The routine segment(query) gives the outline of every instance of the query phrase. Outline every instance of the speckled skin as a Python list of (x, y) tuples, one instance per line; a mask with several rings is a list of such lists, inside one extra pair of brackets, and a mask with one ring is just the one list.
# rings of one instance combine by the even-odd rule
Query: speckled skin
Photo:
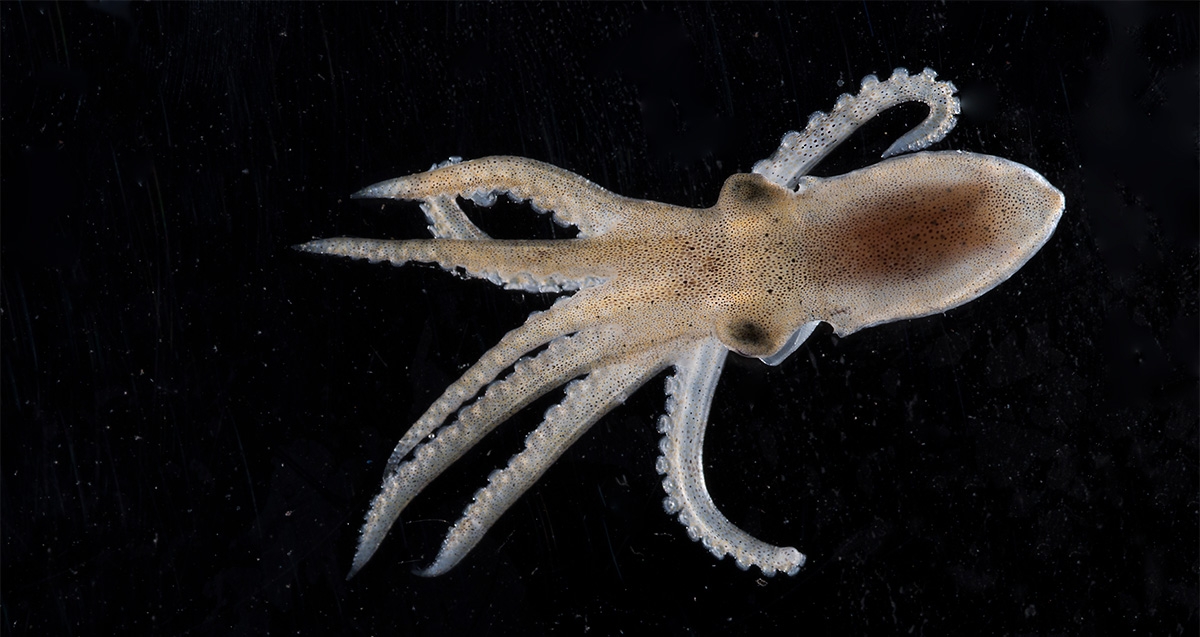
[[(703, 486), (702, 439), (712, 396), (727, 350), (778, 365), (824, 320), (842, 336), (871, 325), (943, 311), (969, 301), (1008, 278), (1051, 236), (1064, 207), (1064, 196), (1030, 168), (1000, 158), (962, 152), (926, 152), (890, 159), (845, 175), (821, 180), (804, 174), (857, 127), (881, 111), (903, 101), (922, 100), (932, 107), (928, 119), (892, 146), (887, 155), (919, 149), (944, 137), (959, 110), (952, 83), (938, 82), (930, 69), (913, 76), (900, 69), (885, 83), (868, 76), (858, 97), (842, 95), (831, 114), (814, 113), (804, 133), (789, 133), (774, 156), (756, 165), (752, 173), (729, 176), (713, 208), (692, 209), (617, 196), (573, 173), (530, 159), (505, 156), (439, 164), (429, 171), (376, 184), (355, 197), (420, 200), (436, 239), (397, 241), (343, 238), (312, 241), (299, 249), (393, 263), (432, 262), (515, 289), (576, 292), (511, 332), (443, 394), (401, 439), (388, 464), (383, 487), (367, 516), (351, 576), (366, 563), (409, 501), (488, 432), (543, 393), (570, 381), (565, 397), (526, 440), (526, 448), (492, 476), (448, 534), (436, 560), (422, 574), (443, 574), (463, 558), (497, 519), (586, 429), (660, 370), (674, 366), (658, 464), (668, 496), (663, 506), (716, 556), (732, 555), (742, 569), (756, 564), (765, 574), (796, 573), (806, 559), (796, 548), (772, 546), (741, 531), (717, 511)], [(492, 241), (462, 213), (457, 196), (490, 206), (498, 193), (523, 201), (580, 231), (577, 239), (550, 241)], [(549, 345), (530, 359), (519, 357), (543, 345)], [(447, 426), (445, 420), (474, 397)], [(502, 380), (494, 379), (511, 365), (514, 370)]]

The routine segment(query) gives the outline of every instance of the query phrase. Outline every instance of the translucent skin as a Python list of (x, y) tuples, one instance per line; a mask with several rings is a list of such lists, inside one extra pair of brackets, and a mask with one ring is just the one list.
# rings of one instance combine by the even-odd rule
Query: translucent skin
[[(438, 575), (457, 565), (499, 517), (591, 425), (663, 368), (673, 367), (657, 468), (664, 476), (665, 508), (717, 557), (731, 554), (740, 567), (758, 566), (765, 574), (796, 573), (806, 559), (797, 549), (770, 545), (738, 529), (716, 509), (704, 485), (702, 453), (708, 410), (728, 350), (778, 365), (824, 320), (842, 336), (879, 323), (942, 312), (975, 298), (1008, 278), (1049, 239), (1064, 209), (1064, 196), (1033, 170), (1002, 158), (963, 152), (924, 152), (893, 158), (845, 175), (823, 179), (804, 174), (857, 127), (886, 108), (915, 99), (931, 105), (930, 117), (895, 143), (885, 155), (921, 149), (951, 131), (958, 108), (952, 83), (938, 82), (930, 69), (915, 76), (900, 69), (885, 83), (868, 75), (858, 96), (842, 95), (831, 114), (814, 113), (804, 133), (788, 133), (777, 152), (748, 173), (728, 177), (713, 208), (693, 209), (621, 197), (563, 169), (516, 156), (437, 164), (429, 171), (376, 184), (354, 196), (421, 201), (435, 240), (322, 239), (298, 246), (300, 250), (394, 263), (432, 262), (518, 290), (577, 291), (515, 329), (454, 383), (404, 435), (389, 460), (382, 490), (371, 505), (350, 576), (368, 561), (404, 508), (428, 484), (496, 426), (544, 393), (567, 382), (566, 396), (526, 439), (526, 448), (491, 476), (449, 532), (435, 561), (421, 574)], [(493, 241), (461, 212), (458, 196), (489, 206), (500, 193), (580, 229), (577, 239), (546, 241)], [(545, 345), (535, 356), (520, 357)]]

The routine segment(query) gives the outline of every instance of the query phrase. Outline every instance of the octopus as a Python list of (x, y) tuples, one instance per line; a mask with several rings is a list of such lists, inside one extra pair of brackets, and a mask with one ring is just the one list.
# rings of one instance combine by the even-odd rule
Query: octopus
[[(444, 574), (460, 562), (514, 502), (599, 419), (657, 374), (670, 368), (656, 469), (665, 490), (664, 509), (719, 560), (729, 554), (743, 571), (754, 565), (765, 575), (796, 573), (807, 561), (799, 549), (767, 543), (738, 528), (717, 509), (704, 484), (703, 447), (708, 414), (728, 351), (778, 366), (825, 321), (839, 337), (882, 323), (940, 313), (972, 300), (1006, 280), (1049, 240), (1065, 207), (1064, 195), (1033, 169), (999, 157), (960, 151), (921, 151), (950, 133), (960, 109), (954, 85), (927, 69), (917, 75), (898, 68), (886, 82), (867, 75), (857, 95), (841, 94), (831, 111), (811, 114), (803, 132), (787, 132), (775, 154), (726, 180), (713, 207), (697, 209), (623, 197), (571, 172), (528, 158), (501, 156), (465, 161), (455, 157), (424, 172), (377, 183), (351, 197), (417, 201), (428, 220), (433, 239), (395, 240), (329, 237), (295, 246), (302, 251), (394, 264), (429, 263), (517, 291), (567, 294), (505, 335), (438, 398), (403, 435), (387, 462), (382, 487), (366, 516), (348, 578), (363, 568), (411, 500), (490, 432), (543, 394), (565, 385), (563, 397), (524, 440), (524, 448), (490, 476), (448, 532), (432, 564), (415, 572), (429, 577)], [(883, 111), (907, 101), (927, 104), (929, 116), (890, 146), (875, 165), (827, 179), (808, 175), (811, 169), (860, 126)], [(459, 203), (468, 199), (481, 209), (493, 205), (499, 194), (551, 215), (556, 224), (577, 228), (575, 238), (554, 240), (494, 240), (474, 224)]]

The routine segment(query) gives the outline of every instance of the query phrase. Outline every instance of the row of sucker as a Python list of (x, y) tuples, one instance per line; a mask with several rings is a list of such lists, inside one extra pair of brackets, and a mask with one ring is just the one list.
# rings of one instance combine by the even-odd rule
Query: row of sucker
[(616, 349), (620, 330), (610, 327), (586, 329), (574, 335), (556, 338), (538, 355), (518, 361), (509, 376), (488, 386), (476, 401), (459, 412), (454, 422), (438, 431), (436, 436), (418, 445), (411, 458), (386, 474), (380, 494), (376, 496), (366, 517), (349, 577), (353, 576), (372, 556), (390, 528), (406, 505), (433, 480), (489, 432), (516, 412), (546, 392), (587, 371), (596, 361), (597, 353)]
[[(495, 156), (464, 162), (454, 160), (439, 164), (429, 171), (380, 182), (355, 193), (351, 198), (380, 198), (427, 201), (435, 197), (464, 197), (483, 207), (492, 206), (497, 195), (504, 194), (516, 202), (528, 201), (533, 209), (539, 212), (549, 212), (558, 224), (578, 227), (580, 239), (602, 235), (616, 222), (636, 211), (637, 207), (628, 205), (630, 200), (606, 190), (588, 179), (549, 164), (526, 158), (506, 156)], [(449, 226), (435, 229), (435, 237), (439, 231), (450, 232)]]
[(599, 288), (588, 288), (568, 297), (560, 297), (546, 312), (533, 312), (523, 325), (510, 331), (444, 392), (409, 429), (402, 437), (389, 459), (385, 476), (394, 473), (397, 467), (417, 444), (435, 432), (448, 416), (477, 394), (481, 388), (524, 354), (556, 338), (573, 332), (611, 316), (611, 305), (604, 302)]
[(386, 240), (342, 237), (316, 240), (294, 247), (305, 252), (334, 255), (367, 260), (372, 263), (387, 262), (398, 267), (410, 262), (433, 262), (454, 273), (460, 268), (469, 276), (481, 278), (508, 289), (545, 293), (569, 291), (598, 285), (605, 280), (598, 270), (584, 265), (569, 265), (568, 251), (583, 249), (583, 243), (557, 242), (482, 241), (447, 239), (419, 240)]
[(485, 487), (478, 490), (460, 518), (449, 531), (434, 562), (424, 570), (417, 571), (420, 575), (433, 576), (443, 574), (457, 564), (479, 541), (505, 511), (544, 474), (549, 467), (596, 422), (607, 412), (621, 403), (664, 365), (664, 347), (659, 347), (634, 354), (597, 368), (584, 378), (573, 381), (566, 386), (563, 400), (547, 410), (541, 424), (526, 437), (524, 449), (512, 457), (505, 468), (492, 472)]
[(659, 432), (665, 435), (660, 442), (661, 455), (656, 462), (656, 470), (664, 476), (663, 487), (667, 494), (663, 504), (668, 515), (677, 515), (693, 541), (698, 541), (718, 559), (730, 554), (742, 571), (756, 565), (768, 578), (778, 572), (794, 575), (805, 563), (806, 557), (793, 547), (774, 546), (752, 536), (731, 523), (716, 507), (707, 491), (703, 471), (703, 441), (709, 410), (728, 350), (715, 339), (706, 339), (675, 362), (676, 372), (667, 382), (667, 413), (659, 420)]
[(901, 137), (884, 152), (883, 157), (919, 150), (939, 141), (954, 128), (961, 104), (954, 95), (956, 88), (952, 83), (936, 81), (936, 72), (928, 68), (916, 75), (910, 75), (905, 68), (897, 68), (888, 80), (881, 82), (873, 74), (864, 77), (858, 95), (842, 94), (829, 114), (819, 111), (812, 114), (803, 133), (792, 131), (784, 135), (780, 146), (772, 156), (755, 164), (752, 171), (785, 188), (794, 190), (801, 176), (805, 175), (820, 161), (862, 125), (885, 110), (906, 102), (923, 102), (929, 106), (930, 113), (922, 123)]
[(430, 224), (428, 228), (431, 234), (436, 238), (478, 240), (484, 240), (490, 238), (487, 234), (470, 220), (458, 204), (454, 196), (447, 194), (441, 194), (428, 197), (420, 203), (420, 208), (425, 215)]

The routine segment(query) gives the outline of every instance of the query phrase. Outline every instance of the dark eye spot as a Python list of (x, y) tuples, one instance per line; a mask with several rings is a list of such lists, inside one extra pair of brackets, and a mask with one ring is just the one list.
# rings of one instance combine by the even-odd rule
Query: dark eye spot
[(747, 320), (734, 323), (731, 327), (730, 334), (733, 338), (748, 345), (757, 346), (762, 346), (766, 344), (767, 334), (765, 330), (758, 324), (752, 321)]
[(745, 203), (750, 204), (761, 202), (769, 198), (771, 194), (766, 185), (759, 180), (751, 179), (740, 179), (732, 185), (730, 193), (735, 200)]

